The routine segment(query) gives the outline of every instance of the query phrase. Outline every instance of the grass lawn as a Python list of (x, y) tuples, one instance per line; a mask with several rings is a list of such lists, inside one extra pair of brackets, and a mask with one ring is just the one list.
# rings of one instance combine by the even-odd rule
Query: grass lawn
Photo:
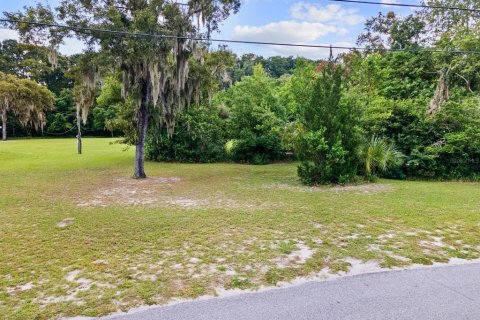
[(450, 258), (480, 258), (480, 183), (428, 182), (382, 180), (377, 184), (339, 188), (310, 188), (301, 186), (297, 178), (295, 164), (259, 166), (228, 164), (178, 164), (148, 163), (146, 168), (149, 179), (142, 181), (129, 179), (133, 166), (133, 149), (123, 151), (124, 146), (109, 143), (110, 139), (84, 139), (84, 155), (77, 156), (75, 139), (52, 140), (12, 140), (0, 145), (0, 315), (7, 319), (43, 319), (61, 316), (98, 316), (144, 304), (165, 303), (175, 298), (188, 298), (215, 293), (218, 288), (255, 288), (322, 272), (335, 273), (348, 270), (352, 261), (375, 262), (382, 267), (448, 262)]

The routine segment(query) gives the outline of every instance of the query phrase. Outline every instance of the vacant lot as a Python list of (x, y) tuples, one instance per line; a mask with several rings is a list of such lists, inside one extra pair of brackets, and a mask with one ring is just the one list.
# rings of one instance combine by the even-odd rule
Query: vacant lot
[(201, 165), (148, 163), (147, 168), (150, 178), (144, 181), (131, 180), (132, 150), (123, 151), (124, 146), (109, 144), (109, 139), (85, 139), (83, 156), (75, 155), (75, 139), (9, 141), (0, 145), (0, 313), (4, 318), (20, 319), (83, 315), (90, 316), (102, 315), (144, 304), (165, 303), (175, 298), (195, 297), (233, 288), (256, 288), (303, 276), (326, 275), (346, 271), (361, 262), (368, 266), (388, 267), (449, 261), (453, 258), (473, 259), (480, 257), (480, 185), (475, 183), (390, 181), (384, 180), (372, 185), (326, 188), (310, 188), (301, 186), (296, 178), (296, 165), (249, 166), (232, 164), (209, 164)]

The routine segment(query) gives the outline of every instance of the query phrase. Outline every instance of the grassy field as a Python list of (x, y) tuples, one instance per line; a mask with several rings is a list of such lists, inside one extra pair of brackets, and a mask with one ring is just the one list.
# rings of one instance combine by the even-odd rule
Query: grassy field
[(383, 180), (371, 185), (328, 188), (310, 188), (299, 185), (294, 164), (251, 166), (232, 164), (176, 164), (148, 163), (146, 168), (150, 178), (144, 181), (128, 179), (132, 172), (133, 150), (124, 151), (124, 146), (109, 144), (109, 139), (84, 139), (84, 155), (78, 156), (74, 139), (53, 140), (17, 140), (0, 144), (0, 314), (7, 319), (42, 319), (66, 316), (98, 316), (144, 304), (165, 303), (175, 298), (190, 298), (217, 292), (223, 288), (257, 288), (262, 285), (272, 285), (298, 277), (347, 271), (352, 263), (361, 262), (377, 263), (381, 267), (448, 262), (450, 258), (474, 259), (480, 256), (480, 187), (479, 183), (398, 181)]

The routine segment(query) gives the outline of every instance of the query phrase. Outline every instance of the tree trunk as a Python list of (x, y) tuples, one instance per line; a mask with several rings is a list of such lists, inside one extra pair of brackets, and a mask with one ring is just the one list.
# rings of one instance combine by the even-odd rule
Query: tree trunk
[(77, 152), (78, 154), (82, 154), (82, 147), (81, 130), (81, 120), (80, 111), (78, 108), (77, 113)]
[(6, 110), (4, 110), (2, 116), (2, 140), (5, 141), (7, 140), (7, 117)]
[(146, 101), (143, 99), (139, 110), (137, 114), (137, 131), (138, 137), (136, 143), (135, 162), (134, 169), (134, 173), (133, 177), (136, 179), (142, 179), (146, 178), (144, 167), (144, 147), (148, 124), (148, 115)]

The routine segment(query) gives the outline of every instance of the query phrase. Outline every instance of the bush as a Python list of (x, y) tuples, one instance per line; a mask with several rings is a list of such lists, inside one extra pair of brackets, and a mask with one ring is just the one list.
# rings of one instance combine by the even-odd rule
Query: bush
[(242, 163), (265, 164), (284, 158), (284, 152), (281, 141), (281, 132), (285, 119), (285, 108), (281, 105), (275, 92), (278, 83), (266, 74), (260, 65), (256, 65), (253, 76), (244, 78), (226, 91), (219, 94), (215, 97), (218, 104), (228, 108), (228, 135), (231, 140), (226, 147), (231, 160)]
[(374, 135), (370, 140), (364, 141), (360, 146), (357, 152), (361, 166), (360, 171), (366, 179), (371, 181), (376, 180), (379, 173), (385, 173), (389, 172), (391, 173), (403, 163), (403, 156), (395, 147), (392, 143), (389, 143), (385, 140)]
[[(441, 110), (433, 116), (426, 115), (424, 110), (419, 110), (415, 112), (409, 111), (410, 116), (403, 116), (408, 111), (398, 106), (395, 111), (401, 111), (396, 117), (391, 119), (388, 132), (396, 141), (396, 145), (406, 154), (404, 169), (405, 174), (409, 176), (433, 179), (452, 179), (471, 178), (479, 171), (480, 145), (480, 116), (476, 99), (464, 99), (462, 103), (450, 101), (444, 104)], [(404, 120), (399, 120), (400, 117)]]
[(284, 154), (280, 138), (278, 134), (272, 132), (261, 135), (249, 134), (244, 134), (242, 138), (234, 141), (233, 142), (229, 149), (229, 153), (232, 160), (236, 162), (256, 164), (256, 165), (267, 164), (283, 158)]
[(146, 155), (147, 159), (155, 161), (164, 161), (171, 162), (173, 161), (195, 163), (193, 162), (206, 163), (221, 161), (226, 159), (226, 155), (224, 147), (226, 141), (225, 134), (225, 122), (219, 116), (217, 110), (194, 106), (190, 108), (180, 115), (173, 136), (169, 138), (165, 127), (150, 130), (147, 138), (146, 149)]
[(341, 66), (331, 60), (320, 65), (321, 74), (316, 77), (313, 93), (310, 102), (300, 108), (301, 120), (304, 128), (298, 139), (297, 150), (299, 159), (302, 161), (298, 168), (298, 174), (302, 182), (309, 185), (316, 184), (346, 183), (355, 179), (358, 160), (355, 153), (358, 145), (358, 117), (353, 100), (344, 94), (342, 79), (342, 71)]
[(354, 180), (355, 174), (355, 166), (351, 165), (349, 157), (349, 152), (342, 145), (341, 141), (338, 141), (331, 146), (325, 138), (325, 130), (305, 133), (299, 140), (301, 153), (299, 155), (302, 160), (297, 171), (302, 182), (307, 185), (336, 183), (343, 184)]

